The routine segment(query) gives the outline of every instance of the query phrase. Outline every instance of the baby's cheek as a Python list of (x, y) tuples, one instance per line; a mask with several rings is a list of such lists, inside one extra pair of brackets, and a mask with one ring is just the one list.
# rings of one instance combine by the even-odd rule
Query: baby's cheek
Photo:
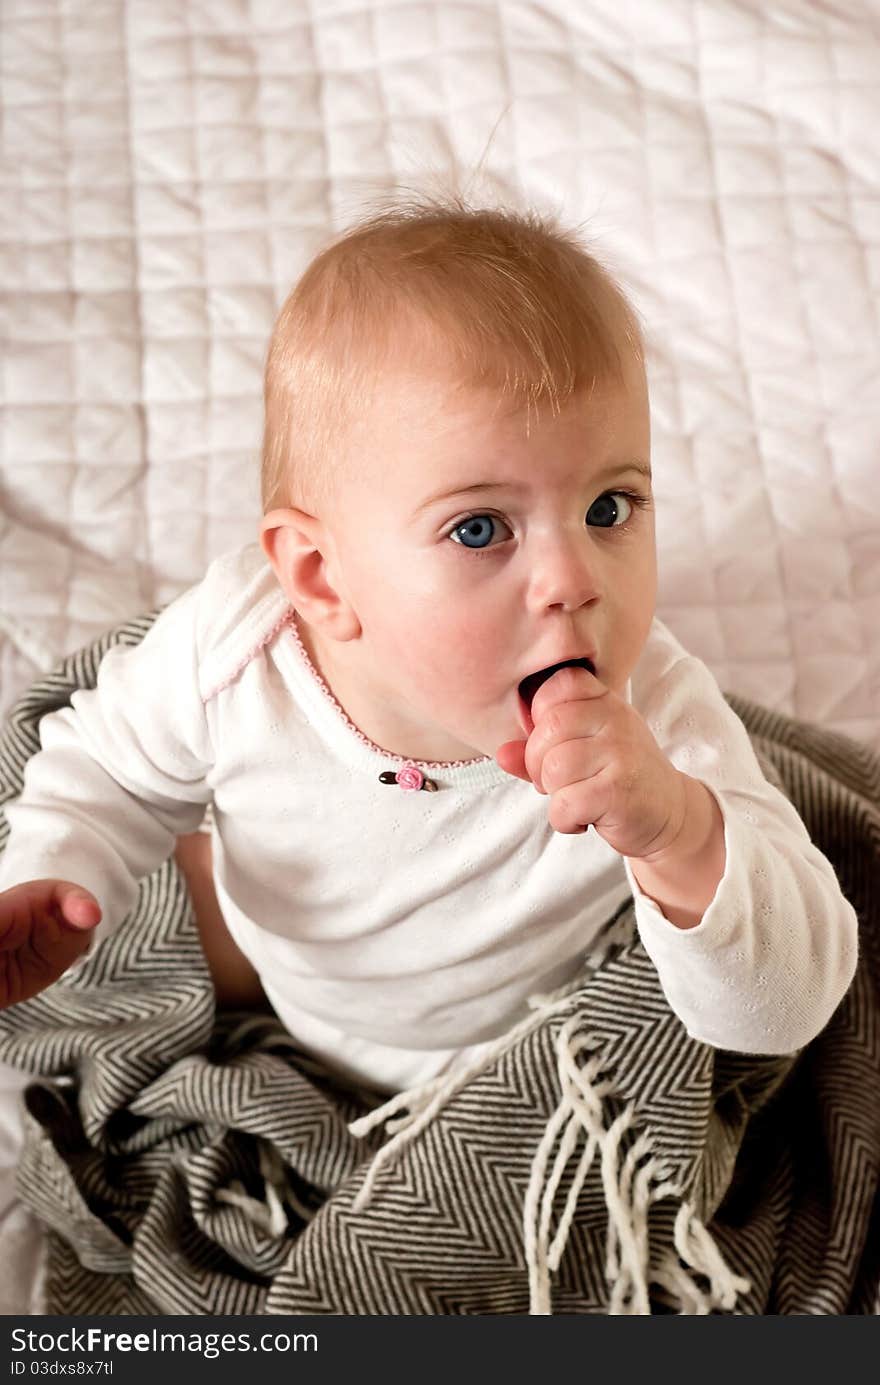
[(498, 678), (500, 654), (496, 648), (494, 635), (454, 622), (446, 622), (435, 618), (425, 624), (424, 638), (420, 643), (423, 667), (437, 680), (463, 691), (485, 693)]

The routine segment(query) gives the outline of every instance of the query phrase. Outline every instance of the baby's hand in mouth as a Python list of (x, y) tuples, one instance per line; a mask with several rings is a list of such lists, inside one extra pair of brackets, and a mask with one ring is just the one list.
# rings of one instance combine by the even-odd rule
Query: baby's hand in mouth
[(542, 687), (556, 678), (560, 671), (568, 669), (578, 670), (583, 669), (596, 683), (595, 669), (591, 660), (584, 658), (550, 666), (524, 678), (518, 687), (518, 715), (525, 739), (505, 743), (496, 750), (496, 759), (502, 769), (529, 782), (534, 782), (539, 792), (543, 792), (539, 781), (534, 781), (525, 764), (526, 747), (535, 727), (533, 715), (538, 694)]
[(520, 721), (526, 734), (530, 734), (534, 726), (531, 711), (534, 700), (538, 691), (543, 684), (551, 679), (559, 670), (569, 667), (580, 667), (595, 676), (595, 667), (591, 659), (585, 658), (567, 660), (540, 670), (524, 678), (519, 685), (518, 691), (520, 703), (519, 710)]
[[(552, 828), (564, 834), (584, 833), (591, 825), (621, 856), (646, 859), (663, 853), (679, 833), (686, 811), (685, 776), (671, 764), (638, 712), (585, 667), (566, 665), (546, 671), (536, 690), (530, 686), (533, 676), (520, 685), (520, 717), (527, 739), (506, 742), (497, 749), (495, 759), (503, 770), (530, 783), (550, 800), (547, 814)], [(533, 698), (530, 709), (526, 698), (531, 691)]]

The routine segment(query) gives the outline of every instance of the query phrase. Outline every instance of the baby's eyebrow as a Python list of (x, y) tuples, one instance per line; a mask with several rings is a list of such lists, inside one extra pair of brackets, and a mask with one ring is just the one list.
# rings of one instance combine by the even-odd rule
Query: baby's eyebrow
[[(521, 493), (529, 489), (528, 483), (514, 482), (481, 481), (433, 494), (417, 506), (413, 513), (414, 518), (434, 504), (459, 496), (463, 496), (480, 491), (506, 490)], [(638, 459), (618, 463), (613, 463), (591, 478), (594, 482), (600, 482), (607, 477), (628, 472), (635, 472), (650, 481), (652, 477), (651, 464)]]
[(417, 515), (434, 504), (458, 496), (462, 496), (479, 491), (498, 490), (506, 490), (518, 492), (522, 492), (530, 489), (526, 483), (518, 482), (506, 482), (488, 481), (486, 482), (475, 482), (471, 484), (436, 493), (421, 503), (413, 513)]
[(639, 459), (634, 459), (619, 463), (612, 463), (592, 477), (593, 481), (600, 482), (607, 477), (628, 472), (635, 472), (650, 481), (652, 477), (652, 470), (650, 464)]

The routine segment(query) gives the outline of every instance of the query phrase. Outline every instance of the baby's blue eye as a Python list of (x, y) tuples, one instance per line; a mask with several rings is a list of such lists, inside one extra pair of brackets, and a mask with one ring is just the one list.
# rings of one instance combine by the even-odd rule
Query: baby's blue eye
[(492, 532), (497, 521), (492, 516), (485, 514), (471, 516), (459, 524), (452, 530), (449, 537), (463, 546), (470, 548), (485, 548), (492, 537)]
[(632, 505), (627, 496), (620, 492), (610, 492), (602, 495), (593, 503), (587, 513), (586, 520), (587, 525), (599, 527), (612, 527), (626, 522), (632, 512)]
[[(623, 492), (606, 492), (595, 500), (586, 514), (586, 525), (607, 528), (622, 526), (630, 518), (634, 505), (643, 503), (636, 497)], [(483, 550), (492, 545), (493, 535), (497, 535), (497, 526), (504, 523), (491, 514), (482, 513), (469, 516), (457, 524), (447, 536), (457, 544), (472, 550)]]

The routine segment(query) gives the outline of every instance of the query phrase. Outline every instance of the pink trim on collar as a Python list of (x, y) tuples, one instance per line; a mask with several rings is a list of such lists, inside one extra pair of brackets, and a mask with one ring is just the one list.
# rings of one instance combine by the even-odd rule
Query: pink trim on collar
[(296, 621), (296, 613), (294, 608), (290, 608), (289, 617), (290, 633), (308, 670), (322, 691), (344, 721), (351, 732), (371, 751), (401, 764), (410, 764), (434, 770), (445, 769), (456, 769), (486, 762), (490, 757), (482, 756), (462, 761), (440, 762), (423, 761), (397, 755), (379, 746), (370, 740), (351, 720), (313, 664), (300, 636)]
[(240, 675), (245, 668), (261, 651), (268, 644), (275, 638), (285, 625), (293, 621), (294, 615), (293, 608), (288, 608), (279, 619), (274, 626), (248, 653), (240, 662), (233, 672), (207, 694), (202, 697), (202, 704), (206, 704), (220, 692), (232, 684)]

